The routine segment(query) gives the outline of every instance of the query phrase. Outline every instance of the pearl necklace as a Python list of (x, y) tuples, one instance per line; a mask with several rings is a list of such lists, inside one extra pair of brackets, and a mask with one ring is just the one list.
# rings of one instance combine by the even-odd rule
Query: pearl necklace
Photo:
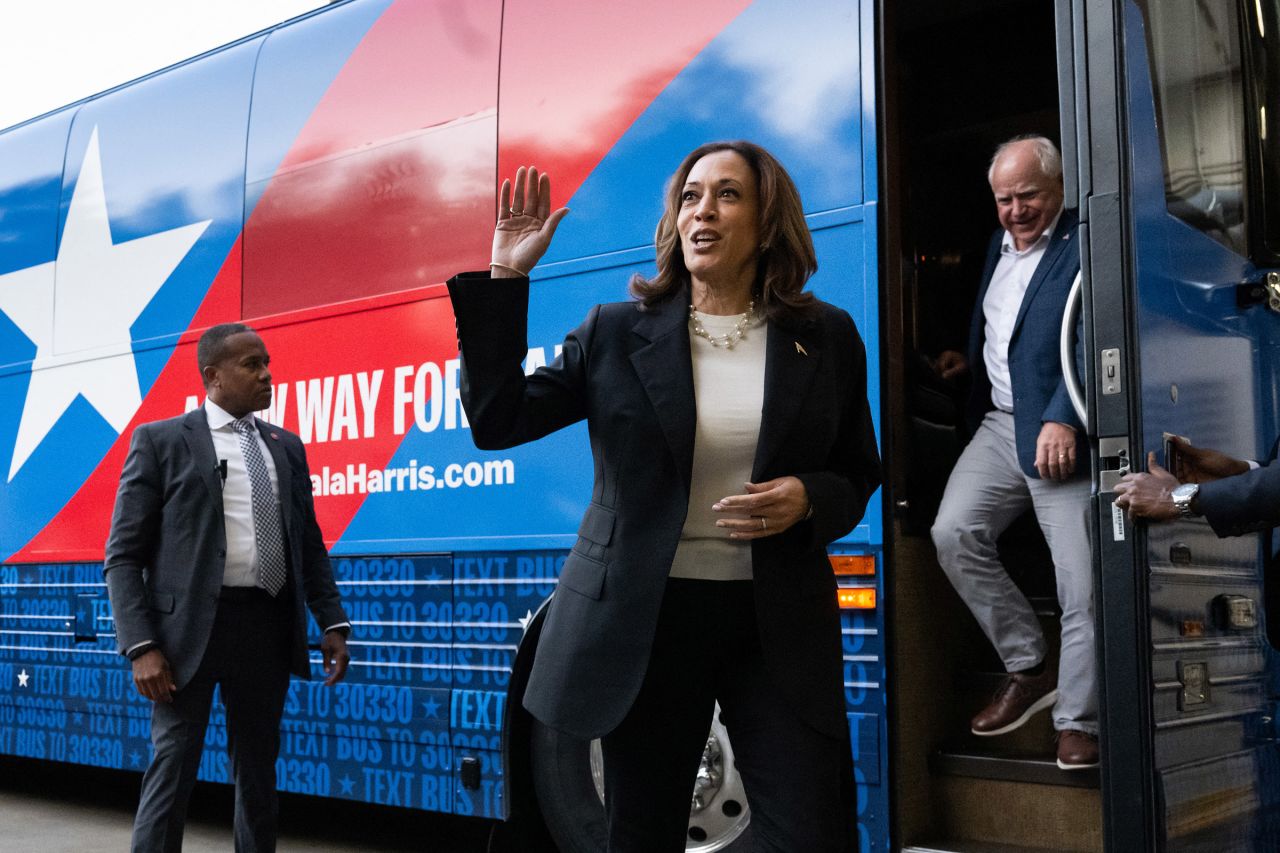
[(689, 306), (689, 317), (693, 333), (709, 341), (713, 347), (723, 347), (730, 350), (745, 336), (745, 332), (753, 317), (754, 305), (754, 300), (751, 300), (747, 309), (739, 318), (732, 329), (726, 334), (719, 336), (714, 336), (708, 333), (698, 318), (697, 312), (691, 302)]

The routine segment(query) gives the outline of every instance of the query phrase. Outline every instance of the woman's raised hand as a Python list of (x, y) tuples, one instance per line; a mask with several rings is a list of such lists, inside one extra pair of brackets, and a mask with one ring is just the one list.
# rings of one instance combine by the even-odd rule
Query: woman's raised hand
[(550, 178), (535, 168), (522, 166), (517, 171), (513, 190), (511, 179), (504, 179), (501, 189), (491, 256), (491, 274), (496, 278), (527, 275), (545, 253), (560, 222), (570, 211), (562, 207), (551, 213), (550, 206)]

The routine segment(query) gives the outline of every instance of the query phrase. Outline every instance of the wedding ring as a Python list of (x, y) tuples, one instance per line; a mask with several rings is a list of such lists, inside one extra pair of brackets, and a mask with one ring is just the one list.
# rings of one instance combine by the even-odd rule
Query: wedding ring
[(761, 529), (763, 530), (767, 529), (767, 519), (764, 517), (760, 517), (761, 525)]

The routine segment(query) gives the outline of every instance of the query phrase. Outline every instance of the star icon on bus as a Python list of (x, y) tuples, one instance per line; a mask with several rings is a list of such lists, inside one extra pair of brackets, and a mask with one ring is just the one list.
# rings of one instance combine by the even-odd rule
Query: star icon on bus
[(85, 399), (118, 434), (124, 430), (142, 402), (130, 329), (211, 222), (205, 220), (118, 243), (112, 238), (97, 129), (93, 128), (70, 201), (55, 260), (0, 275), (0, 311), (37, 347), (8, 472), (10, 483), (77, 398)]

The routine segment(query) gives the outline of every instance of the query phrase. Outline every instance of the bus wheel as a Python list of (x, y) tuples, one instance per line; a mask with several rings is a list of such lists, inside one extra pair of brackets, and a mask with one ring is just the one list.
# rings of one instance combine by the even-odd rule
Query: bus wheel
[[(599, 740), (585, 741), (565, 735), (534, 720), (531, 738), (531, 755), (534, 784), (544, 822), (562, 853), (597, 853), (606, 849), (606, 828), (604, 808), (603, 760)], [(720, 722), (718, 705), (694, 785), (685, 853), (742, 853), (750, 848), (750, 816), (742, 780), (737, 772), (726, 730)]]

